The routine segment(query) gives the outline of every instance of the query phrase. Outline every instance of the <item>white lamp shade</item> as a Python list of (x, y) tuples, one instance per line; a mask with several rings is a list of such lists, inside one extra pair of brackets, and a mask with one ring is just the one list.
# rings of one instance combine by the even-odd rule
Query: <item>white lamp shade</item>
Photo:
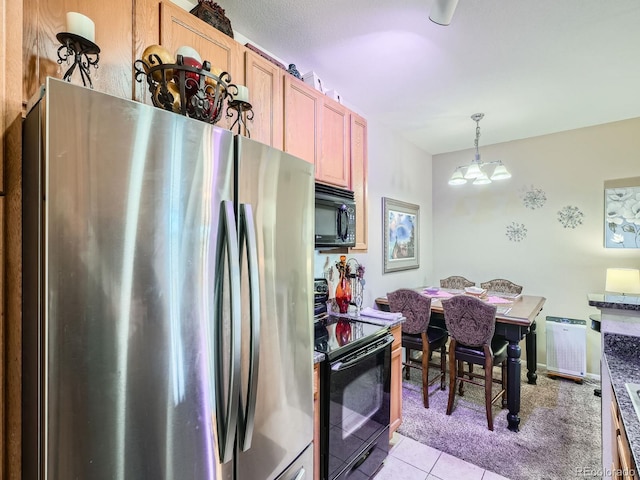
[(482, 185), (492, 183), (488, 176), (483, 172), (481, 172), (481, 173), (478, 177), (477, 176), (473, 182), (473, 185)]
[(477, 163), (471, 163), (468, 167), (466, 172), (464, 176), (465, 179), (474, 179), (482, 175), (483, 175), (483, 173)]
[(458, 0), (435, 0), (430, 11), (429, 19), (436, 24), (446, 26), (450, 24), (454, 13), (458, 3)]
[(461, 185), (466, 183), (466, 181), (462, 174), (461, 170), (460, 169), (456, 169), (449, 180), (449, 185)]
[(503, 164), (499, 164), (495, 169), (491, 177), (491, 180), (501, 180), (511, 178), (511, 174), (509, 172)]
[(640, 269), (620, 268), (607, 268), (606, 277), (605, 291), (626, 294), (640, 294)]

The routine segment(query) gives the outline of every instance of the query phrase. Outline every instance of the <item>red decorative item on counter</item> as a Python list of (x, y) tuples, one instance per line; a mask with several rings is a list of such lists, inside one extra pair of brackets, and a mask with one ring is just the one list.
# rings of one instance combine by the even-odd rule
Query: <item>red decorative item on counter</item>
[(339, 320), (336, 324), (335, 331), (336, 339), (339, 346), (342, 346), (350, 342), (351, 337), (351, 326), (350, 322), (343, 320)]
[(340, 261), (336, 263), (337, 268), (340, 276), (338, 282), (336, 290), (335, 299), (338, 305), (339, 311), (341, 313), (347, 313), (352, 297), (351, 286), (349, 278), (350, 269), (346, 262), (346, 256), (340, 256)]

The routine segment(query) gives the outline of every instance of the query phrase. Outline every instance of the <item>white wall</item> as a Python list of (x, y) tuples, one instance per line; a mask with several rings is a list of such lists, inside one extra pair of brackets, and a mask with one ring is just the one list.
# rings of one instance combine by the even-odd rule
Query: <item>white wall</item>
[[(538, 322), (538, 363), (546, 363), (545, 315), (587, 319), (587, 371), (599, 375), (600, 335), (590, 329), (589, 315), (598, 311), (588, 306), (586, 294), (603, 291), (606, 267), (640, 267), (640, 249), (604, 249), (603, 244), (604, 180), (640, 176), (640, 118), (625, 121), (489, 146), (479, 146), (483, 161), (502, 160), (513, 175), (512, 179), (483, 186), (449, 186), (447, 181), (456, 166), (468, 164), (473, 157), (473, 149), (433, 156), (434, 279), (459, 274), (479, 283), (494, 278), (506, 278), (524, 286), (524, 293), (545, 296), (547, 300)], [(566, 205), (576, 206), (584, 213), (583, 224), (573, 229), (563, 227), (558, 220), (558, 211)], [(532, 185), (543, 190), (548, 198), (543, 208), (532, 210), (523, 205), (521, 194)], [(510, 241), (506, 235), (506, 226), (512, 222), (524, 223), (527, 229), (527, 237), (521, 242)]]
[[(432, 257), (432, 243), (431, 168), (431, 156), (401, 138), (387, 127), (372, 121), (368, 121), (368, 169), (369, 173), (368, 186), (369, 199), (368, 232), (368, 253), (349, 255), (365, 266), (364, 306), (373, 306), (375, 298), (398, 288), (425, 285), (431, 276), (433, 262)], [(387, 197), (421, 206), (419, 219), (420, 239), (419, 246), (420, 268), (383, 274), (382, 237), (382, 197)], [(315, 253), (315, 277), (323, 277), (323, 268), (328, 256), (332, 265), (339, 258), (338, 254)]]

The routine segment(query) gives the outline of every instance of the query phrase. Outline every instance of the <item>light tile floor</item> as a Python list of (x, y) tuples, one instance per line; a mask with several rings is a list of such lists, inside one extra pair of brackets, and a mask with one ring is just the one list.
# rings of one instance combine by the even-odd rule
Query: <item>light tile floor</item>
[(422, 444), (410, 438), (395, 433), (391, 443), (392, 447), (383, 467), (374, 478), (374, 480), (479, 480), (509, 480), (504, 477), (490, 471), (486, 470), (428, 446)]

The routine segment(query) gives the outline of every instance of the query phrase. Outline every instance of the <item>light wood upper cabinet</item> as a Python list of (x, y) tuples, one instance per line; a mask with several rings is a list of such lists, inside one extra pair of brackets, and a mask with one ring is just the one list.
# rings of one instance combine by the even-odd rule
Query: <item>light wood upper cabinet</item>
[(318, 119), (322, 101), (321, 93), (313, 89), (290, 75), (284, 75), (284, 150), (315, 165), (320, 155), (318, 139), (321, 135)]
[(279, 149), (283, 148), (284, 139), (283, 134), (283, 77), (285, 73), (282, 69), (251, 51), (245, 50), (245, 81), (249, 91), (249, 100), (253, 108), (253, 120), (248, 122), (251, 138)]
[(368, 247), (368, 225), (367, 221), (368, 217), (368, 173), (367, 124), (364, 118), (352, 112), (350, 118), (350, 164), (351, 168), (350, 185), (350, 189), (354, 191), (356, 206), (356, 245), (349, 250), (359, 252), (366, 251)]
[(343, 188), (349, 188), (350, 184), (350, 147), (349, 134), (350, 122), (349, 111), (340, 104), (323, 95), (319, 119), (316, 120), (320, 127), (320, 158), (316, 161), (315, 170), (316, 180)]
[[(231, 83), (244, 84), (244, 60), (243, 51), (244, 47), (233, 39), (181, 8), (169, 2), (162, 2), (160, 17), (160, 44), (174, 53), (180, 46), (186, 45), (190, 46), (198, 52), (204, 61), (209, 61), (213, 67), (217, 67), (231, 74)], [(235, 118), (227, 118), (225, 109), (222, 117), (216, 125), (229, 129)]]

